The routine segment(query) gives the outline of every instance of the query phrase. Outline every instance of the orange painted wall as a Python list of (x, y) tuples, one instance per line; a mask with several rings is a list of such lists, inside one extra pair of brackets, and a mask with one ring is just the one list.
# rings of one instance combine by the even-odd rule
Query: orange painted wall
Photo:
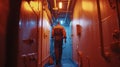
[[(107, 62), (101, 55), (100, 39), (99, 24), (97, 8), (97, 5), (96, 0), (77, 0), (74, 10), (72, 24), (71, 22), (72, 26), (73, 36), (72, 35), (73, 41), (73, 58), (78, 64), (78, 58), (79, 58), (77, 54), (77, 50), (81, 52), (82, 54), (83, 63), (83, 67), (90, 67), (88, 66), (93, 67), (119, 67), (120, 65), (119, 63), (120, 61), (117, 56), (120, 56), (118, 55), (113, 55), (115, 54), (111, 51), (110, 47), (110, 44), (113, 42), (112, 33), (114, 30), (114, 29), (118, 29), (118, 24), (117, 19), (116, 10), (111, 9), (109, 5), (108, 0), (100, 0), (101, 19), (103, 28), (103, 40), (105, 49), (104, 49), (106, 54), (106, 52), (107, 52), (111, 54), (110, 56), (111, 62)], [(82, 36), (78, 37), (76, 31), (76, 26), (78, 23), (81, 27), (82, 28), (81, 35)]]
[[(34, 11), (30, 10), (31, 9), (29, 5), (28, 4), (29, 3), (26, 3), (27, 5), (26, 8), (23, 4), (26, 2), (24, 2), (24, 0), (21, 6), (21, 16), (20, 20), (21, 18), (20, 22), (19, 41), (20, 45), (19, 43), (19, 51), (20, 49), (19, 54), (18, 67), (23, 67), (25, 65), (23, 60), (25, 60), (20, 57), (24, 57), (22, 56), (30, 54), (32, 53), (36, 53), (37, 54), (33, 57), (35, 57), (37, 62), (30, 60), (26, 61), (26, 64), (30, 67), (35, 67), (37, 65), (41, 65), (41, 61), (43, 66), (47, 61), (50, 55), (50, 41), (49, 43), (50, 39), (49, 40), (50, 36), (50, 28), (51, 28), (50, 24), (50, 20), (48, 16), (47, 11), (49, 11), (48, 9), (46, 12), (46, 10), (42, 11), (44, 12), (42, 13), (41, 7), (39, 11), (41, 13), (38, 13), (38, 11), (35, 11), (35, 14)], [(31, 44), (27, 44), (22, 41), (25, 40), (29, 39), (29, 38), (33, 40), (34, 42)], [(38, 22), (38, 33), (37, 30), (37, 24)], [(38, 21), (37, 21), (37, 17), (39, 16), (38, 20), (39, 19)], [(43, 16), (43, 21), (42, 18), (42, 14)], [(28, 59), (31, 57), (27, 57)], [(47, 7), (45, 8), (47, 9)], [(28, 9), (29, 7), (29, 11)], [(41, 24), (42, 22), (42, 26)], [(42, 32), (41, 30), (42, 28)]]

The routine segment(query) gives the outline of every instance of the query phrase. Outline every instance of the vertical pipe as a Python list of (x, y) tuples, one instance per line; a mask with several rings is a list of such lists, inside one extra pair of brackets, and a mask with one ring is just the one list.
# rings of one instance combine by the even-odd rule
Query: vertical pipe
[(103, 37), (103, 31), (102, 26), (101, 15), (100, 6), (100, 2), (99, 1), (101, 0), (96, 0), (97, 2), (97, 7), (98, 15), (99, 27), (100, 38), (100, 42), (101, 52), (101, 56), (102, 54), (103, 58), (107, 59), (106, 58), (104, 50), (104, 44), (103, 40), (104, 42)]
[(120, 17), (119, 6), (119, 0), (116, 0), (116, 9), (118, 20), (119, 28), (119, 32), (120, 30)]
[(41, 24), (40, 33), (41, 33), (40, 37), (40, 41), (41, 49), (40, 47), (41, 51), (41, 67), (42, 67), (42, 40), (43, 28), (43, 0), (41, 0), (42, 7), (41, 18)]
[[(37, 20), (37, 32), (36, 37), (37, 35), (36, 39), (36, 43), (37, 54), (37, 58), (39, 58), (39, 54), (38, 50), (39, 50), (37, 47), (39, 44), (39, 40), (38, 42), (39, 38), (39, 25), (38, 27), (39, 23), (39, 15), (38, 13)], [(37, 63), (36, 67), (38, 67), (38, 61), (37, 59)]]
[[(37, 22), (37, 32), (36, 37), (37, 35), (36, 40), (36, 44), (37, 54), (37, 58), (39, 59), (39, 20), (40, 16), (39, 5), (39, 0), (38, 1), (38, 9)], [(40, 67), (39, 66), (38, 64), (40, 63), (38, 63), (39, 61), (40, 60), (37, 60), (36, 67)]]
[(54, 0), (54, 8), (57, 8), (56, 4), (56, 0)]
[[(116, 0), (116, 9), (118, 20), (119, 28), (119, 32), (120, 30), (120, 18), (119, 5), (120, 1), (118, 0)], [(120, 35), (119, 33), (119, 37), (118, 41), (120, 42)]]

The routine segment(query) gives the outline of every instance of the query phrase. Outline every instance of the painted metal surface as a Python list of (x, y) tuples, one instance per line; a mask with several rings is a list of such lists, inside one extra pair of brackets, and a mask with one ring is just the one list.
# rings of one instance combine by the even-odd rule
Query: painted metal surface
[[(97, 4), (96, 0), (78, 0), (75, 7), (73, 17), (72, 25), (73, 31), (72, 29), (73, 33), (73, 56), (74, 60), (78, 61), (76, 60), (80, 57), (76, 55), (78, 54), (77, 53), (76, 49), (77, 50), (82, 52), (83, 66), (84, 67), (88, 67), (90, 64), (90, 67), (118, 67), (120, 66), (119, 61), (120, 63), (119, 56), (120, 55), (113, 53), (115, 52), (111, 52), (110, 44), (114, 41), (112, 37), (112, 34), (115, 29), (119, 30), (119, 27), (116, 10), (112, 9), (111, 8), (109, 5), (108, 0), (98, 0), (100, 3), (100, 10), (101, 16), (102, 32), (99, 32), (100, 28), (99, 30), (99, 22), (98, 18), (99, 19), (98, 15), (99, 13), (97, 11)], [(110, 62), (109, 62), (105, 59), (102, 57), (101, 52), (102, 47), (99, 45), (101, 44), (100, 39), (101, 38), (100, 33), (104, 34), (103, 35), (103, 42), (104, 52), (107, 58), (109, 58)], [(76, 33), (77, 29), (76, 31), (76, 26), (77, 24), (81, 25), (82, 28), (81, 37), (78, 37)], [(87, 62), (87, 58), (89, 58), (89, 63)], [(86, 7), (84, 6), (86, 6), (85, 4), (90, 5)], [(77, 6), (80, 5), (79, 7)]]

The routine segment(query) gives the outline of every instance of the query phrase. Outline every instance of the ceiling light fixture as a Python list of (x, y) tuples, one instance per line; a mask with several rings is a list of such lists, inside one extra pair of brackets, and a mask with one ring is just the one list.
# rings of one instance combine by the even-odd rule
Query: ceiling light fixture
[(62, 9), (62, 2), (60, 0), (59, 4), (59, 8)]

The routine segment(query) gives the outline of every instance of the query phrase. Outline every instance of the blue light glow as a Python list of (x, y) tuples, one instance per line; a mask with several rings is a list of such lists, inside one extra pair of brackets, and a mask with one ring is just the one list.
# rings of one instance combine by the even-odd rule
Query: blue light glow
[(22, 24), (21, 20), (20, 22), (19, 20), (19, 26), (23, 25)]
[(64, 24), (64, 21), (62, 20), (60, 20), (60, 24)]

